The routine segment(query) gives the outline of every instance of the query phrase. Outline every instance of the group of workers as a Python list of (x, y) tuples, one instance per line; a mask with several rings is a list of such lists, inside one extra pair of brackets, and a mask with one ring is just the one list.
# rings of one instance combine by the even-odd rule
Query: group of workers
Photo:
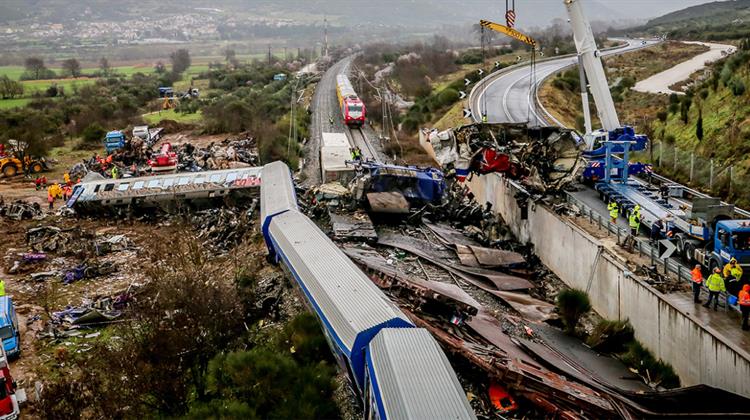
[(36, 178), (35, 183), (36, 189), (38, 190), (43, 186), (47, 186), (47, 193), (47, 201), (49, 206), (49, 210), (53, 210), (55, 201), (59, 198), (66, 202), (72, 195), (72, 191), (73, 183), (69, 174), (67, 172), (63, 175), (64, 181), (63, 183), (53, 183), (48, 186), (46, 176)]
[[(703, 306), (708, 308), (713, 304), (714, 310), (718, 310), (720, 292), (727, 292), (727, 286), (731, 286), (729, 291), (731, 295), (737, 294), (737, 301), (742, 314), (742, 330), (750, 330), (748, 319), (750, 318), (750, 284), (745, 284), (740, 287), (743, 270), (737, 260), (733, 258), (722, 268), (715, 268), (708, 278), (704, 280), (701, 265), (697, 264), (691, 272), (692, 278), (692, 287), (695, 303), (703, 303), (700, 299), (700, 292), (703, 285), (707, 288), (709, 294), (707, 302)], [(628, 216), (628, 223), (632, 236), (637, 236), (639, 231), (642, 218), (640, 205), (635, 205)], [(650, 238), (652, 242), (660, 240), (665, 227), (663, 220), (658, 220), (651, 226)], [(612, 223), (616, 224), (620, 213), (619, 205), (612, 200), (607, 206)], [(671, 236), (670, 232), (667, 232), (667, 237)]]
[[(708, 278), (704, 280), (700, 263), (691, 270), (693, 295), (695, 303), (702, 303), (700, 296), (701, 287), (705, 284), (709, 294), (707, 302), (702, 306), (709, 308), (713, 302), (714, 311), (718, 311), (719, 295), (722, 292), (727, 292), (728, 286), (736, 290), (741, 281), (743, 270), (737, 260), (733, 258), (722, 268), (716, 267)], [(747, 321), (750, 317), (750, 284), (744, 284), (737, 293), (737, 302), (740, 308), (742, 316), (742, 323), (741, 325), (743, 330), (750, 330), (750, 326)]]
[[(628, 216), (628, 223), (631, 231), (631, 235), (637, 236), (639, 231), (642, 219), (641, 208), (639, 205), (635, 205)], [(612, 200), (608, 205), (608, 209), (612, 224), (616, 224), (620, 213), (620, 209), (618, 203)]]

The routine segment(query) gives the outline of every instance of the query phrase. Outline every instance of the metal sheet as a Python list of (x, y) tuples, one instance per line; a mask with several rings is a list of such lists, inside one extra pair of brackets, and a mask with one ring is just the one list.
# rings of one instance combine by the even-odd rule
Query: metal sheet
[(382, 192), (378, 193), (367, 193), (367, 200), (372, 211), (380, 213), (405, 214), (409, 214), (409, 204), (405, 197), (400, 192)]
[(483, 281), (494, 286), (496, 290), (519, 290), (528, 289), (534, 286), (529, 281), (518, 277), (482, 268), (465, 266), (458, 264), (450, 264), (440, 250), (435, 250), (435, 246), (429, 242), (409, 237), (402, 235), (385, 232), (379, 234), (378, 244), (398, 248), (418, 256), (463, 278), (473, 281)]

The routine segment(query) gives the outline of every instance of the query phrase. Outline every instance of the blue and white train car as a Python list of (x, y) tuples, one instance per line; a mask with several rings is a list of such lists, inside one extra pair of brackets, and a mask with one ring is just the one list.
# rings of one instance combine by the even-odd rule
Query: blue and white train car
[(390, 419), (432, 419), (436, 418), (469, 419), (476, 418), (457, 379), (444, 354), (426, 330), (416, 328), (399, 309), (308, 217), (298, 211), (294, 187), (288, 167), (279, 161), (263, 167), (261, 191), (261, 224), (271, 260), (276, 263), (281, 262), (302, 290), (308, 305), (316, 314), (322, 325), (325, 336), (342, 370), (346, 371), (356, 392), (364, 403), (367, 418)]
[(457, 419), (474, 418), (474, 414), (461, 386), (446, 356), (430, 333), (426, 329), (415, 328), (411, 329), (383, 329), (370, 344), (367, 354), (367, 379), (365, 419)]

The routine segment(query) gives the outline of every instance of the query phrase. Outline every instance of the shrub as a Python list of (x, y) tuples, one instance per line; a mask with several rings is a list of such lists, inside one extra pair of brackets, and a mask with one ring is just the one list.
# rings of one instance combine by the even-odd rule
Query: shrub
[(84, 129), (82, 133), (82, 137), (85, 143), (100, 143), (104, 138), (106, 134), (106, 130), (97, 122), (91, 124)]
[(732, 92), (734, 96), (742, 96), (745, 92), (746, 88), (744, 82), (738, 78), (734, 77), (730, 80), (728, 88), (729, 86), (729, 88)]
[(634, 340), (627, 347), (627, 352), (620, 357), (625, 364), (634, 368), (643, 376), (647, 378), (653, 383), (666, 388), (676, 388), (680, 386), (680, 380), (670, 365), (654, 357), (649, 350), (644, 347), (638, 341)]
[(455, 89), (447, 88), (439, 93), (438, 97), (440, 106), (449, 106), (459, 100), (459, 94)]
[(601, 320), (596, 326), (591, 335), (587, 338), (586, 343), (595, 350), (604, 353), (621, 353), (625, 351), (628, 345), (634, 338), (634, 331), (628, 320)]
[(563, 320), (568, 334), (574, 334), (581, 317), (591, 309), (590, 301), (587, 295), (584, 291), (576, 289), (564, 289), (557, 295), (557, 308)]

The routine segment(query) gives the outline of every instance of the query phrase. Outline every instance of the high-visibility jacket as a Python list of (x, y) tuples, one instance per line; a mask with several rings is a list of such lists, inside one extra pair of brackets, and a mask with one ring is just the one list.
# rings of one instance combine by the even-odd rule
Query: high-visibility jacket
[(113, 166), (111, 170), (111, 177), (114, 179), (118, 178), (117, 177), (117, 167), (115, 166)]
[(5, 284), (4, 280), (0, 280), (0, 296), (5, 296)]
[(639, 215), (634, 212), (630, 214), (629, 220), (629, 224), (631, 228), (639, 228), (640, 224), (640, 219)]
[(714, 292), (718, 292), (725, 291), (724, 279), (720, 274), (714, 273), (707, 278), (706, 282), (706, 286), (710, 291)]
[(740, 306), (750, 306), (750, 285), (745, 285), (738, 295), (738, 302)]
[(613, 202), (608, 205), (608, 207), (609, 213), (611, 217), (616, 219), (619, 215), (619, 211), (617, 203)]
[(633, 208), (633, 213), (637, 215), (640, 218), (641, 213), (640, 212), (641, 209), (639, 205), (635, 205), (634, 210)]
[(691, 271), (692, 281), (698, 284), (702, 284), (703, 280), (702, 272), (700, 268), (695, 268)]
[(739, 280), (742, 276), (743, 274), (743, 270), (739, 264), (738, 262), (734, 267), (729, 263), (724, 266), (723, 272), (724, 276), (725, 277), (729, 277), (730, 275)]

